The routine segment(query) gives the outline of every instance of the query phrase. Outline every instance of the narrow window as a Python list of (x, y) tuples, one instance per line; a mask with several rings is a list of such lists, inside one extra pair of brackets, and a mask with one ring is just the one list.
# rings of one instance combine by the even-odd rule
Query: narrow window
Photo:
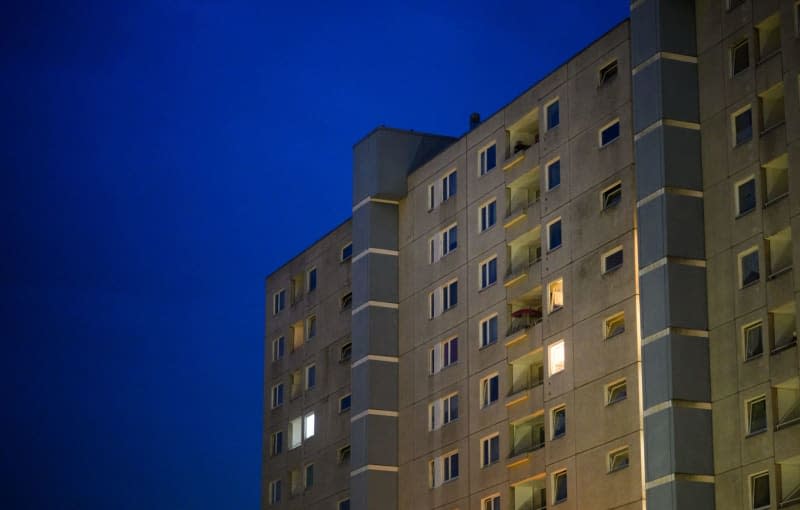
[(448, 310), (451, 309), (457, 305), (457, 281), (454, 281), (444, 287), (443, 291), (444, 301), (444, 310)]
[(759, 356), (763, 353), (762, 323), (760, 322), (743, 327), (744, 344), (745, 360), (749, 360)]
[(617, 76), (618, 72), (618, 64), (616, 59), (601, 68), (599, 72), (599, 82), (601, 86), (607, 83)]
[(758, 248), (755, 247), (739, 254), (740, 287), (742, 288), (759, 281), (760, 277), (759, 266), (759, 255)]
[(485, 148), (479, 152), (479, 173), (481, 176), (486, 174), (492, 170), (496, 167), (496, 144), (493, 144), (486, 148)]
[(308, 439), (315, 435), (315, 413), (312, 412), (305, 415), (304, 419), (303, 432), (303, 438)]
[(751, 509), (756, 510), (769, 509), (771, 506), (769, 479), (769, 472), (764, 472), (750, 477), (751, 501)]
[(561, 309), (564, 303), (563, 284), (563, 279), (558, 279), (548, 284), (548, 313), (552, 313)]
[(343, 247), (341, 251), (341, 261), (345, 261), (351, 259), (352, 255), (353, 248), (352, 247), (352, 243), (349, 243)]
[(274, 294), (273, 299), (273, 315), (276, 315), (285, 308), (286, 300), (286, 293), (285, 289), (281, 289), (280, 291)]
[(552, 411), (552, 438), (556, 439), (564, 436), (566, 432), (566, 408), (562, 406), (557, 408)]
[(480, 207), (479, 213), (480, 233), (487, 230), (496, 224), (497, 215), (496, 212), (496, 200), (492, 200), (492, 201)]
[(748, 425), (747, 430), (749, 435), (756, 434), (767, 430), (766, 401), (766, 397), (762, 396), (755, 399), (748, 401), (746, 405), (747, 407)]
[(314, 464), (309, 464), (305, 467), (304, 480), (304, 485), (305, 489), (309, 489), (313, 487), (314, 483)]
[(557, 504), (567, 500), (567, 471), (561, 471), (553, 475), (554, 497), (554, 504)]
[(624, 380), (612, 384), (608, 386), (606, 391), (607, 395), (607, 405), (613, 404), (626, 399), (627, 397), (627, 388), (626, 381)]
[(548, 240), (548, 251), (552, 251), (560, 247), (562, 243), (562, 237), (561, 218), (556, 219), (547, 224)]
[(551, 162), (547, 164), (546, 181), (547, 179), (546, 185), (548, 191), (552, 190), (559, 186), (561, 181), (560, 162), (560, 158)]
[(305, 376), (306, 390), (314, 388), (316, 384), (316, 369), (315, 365), (310, 365), (306, 367)]
[(484, 289), (496, 283), (497, 281), (497, 258), (496, 256), (480, 264), (480, 288)]
[(278, 455), (282, 452), (283, 440), (283, 431), (278, 431), (271, 434), (270, 445), (270, 451), (272, 456)]
[(755, 209), (756, 203), (756, 185), (754, 177), (749, 177), (749, 178), (736, 184), (736, 200), (737, 216), (741, 216)]
[(612, 186), (606, 189), (601, 193), (601, 197), (602, 209), (606, 210), (616, 206), (621, 202), (622, 194), (622, 190), (621, 183), (617, 183)]
[(348, 444), (338, 450), (338, 454), (337, 456), (339, 464), (344, 464), (349, 462), (351, 446)]
[(317, 268), (312, 268), (307, 271), (306, 279), (307, 283), (307, 291), (310, 292), (314, 291), (317, 287)]
[(347, 394), (339, 399), (339, 412), (341, 413), (349, 410), (351, 406), (351, 394)]
[(599, 144), (601, 148), (608, 145), (617, 139), (620, 135), (620, 124), (619, 120), (615, 120), (610, 124), (602, 128), (599, 133)]
[(457, 478), (459, 475), (459, 457), (457, 452), (449, 455), (445, 456), (444, 461), (444, 472), (443, 481), (448, 481)]
[(285, 351), (285, 337), (281, 336), (273, 341), (273, 352), (272, 350), (273, 357), (273, 361), (277, 361), (283, 358)]
[(457, 174), (455, 170), (454, 170), (442, 178), (442, 201), (445, 201), (456, 194), (457, 188)]
[(347, 499), (339, 501), (338, 506), (338, 510), (350, 510), (350, 499)]
[(607, 339), (620, 334), (625, 331), (625, 319), (624, 312), (623, 312), (610, 317), (604, 321), (604, 338)]
[(608, 458), (608, 472), (611, 473), (629, 467), (629, 447), (624, 448), (620, 449), (610, 452)]
[(749, 67), (749, 47), (748, 40), (744, 39), (736, 44), (731, 49), (731, 65), (732, 75), (734, 76), (745, 70)]
[(289, 422), (288, 432), (289, 442), (289, 450), (296, 448), (300, 446), (302, 442), (302, 417), (297, 417)]
[(275, 480), (270, 482), (270, 487), (269, 496), (270, 504), (278, 504), (281, 500), (281, 480)]
[(560, 122), (560, 118), (559, 103), (558, 98), (548, 103), (545, 109), (546, 111), (546, 130), (550, 130), (558, 126)]
[(560, 340), (554, 343), (549, 346), (548, 351), (549, 375), (551, 376), (564, 370), (565, 368), (565, 344), (564, 340)]
[(284, 396), (284, 386), (282, 382), (272, 387), (271, 402), (271, 406), (273, 410), (283, 404)]
[(488, 497), (481, 500), (481, 510), (501, 510), (500, 501), (500, 495), (493, 495)]
[(498, 315), (493, 315), (493, 316), (483, 320), (480, 323), (480, 347), (485, 347), (496, 343), (498, 339)]
[(350, 360), (352, 355), (352, 343), (348, 343), (343, 346), (342, 347), (340, 351), (340, 362), (342, 362)]
[(431, 184), (428, 189), (428, 209), (429, 211), (434, 209), (437, 204), (436, 203), (436, 192), (435, 185)]
[(306, 340), (311, 341), (316, 336), (317, 330), (317, 321), (315, 315), (310, 315), (306, 320)]
[(352, 292), (348, 292), (341, 297), (340, 306), (341, 310), (345, 310), (351, 308), (352, 304)]
[(619, 247), (603, 255), (602, 259), (602, 263), (603, 273), (608, 273), (617, 269), (621, 267), (623, 263), (623, 251), (622, 247)]
[(734, 136), (734, 146), (739, 146), (750, 141), (752, 138), (753, 133), (752, 124), (752, 113), (749, 105), (744, 109), (732, 114), (732, 124)]
[(495, 374), (490, 376), (486, 377), (481, 380), (480, 392), (481, 402), (481, 408), (485, 408), (498, 400), (499, 396), (499, 374)]
[(481, 444), (481, 467), (486, 467), (498, 461), (499, 459), (499, 435), (497, 433), (489, 437), (482, 439)]

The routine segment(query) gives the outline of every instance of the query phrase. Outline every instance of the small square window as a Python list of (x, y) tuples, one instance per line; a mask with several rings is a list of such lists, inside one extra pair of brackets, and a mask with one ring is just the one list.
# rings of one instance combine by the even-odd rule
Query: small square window
[(601, 86), (607, 83), (617, 76), (618, 72), (618, 63), (616, 59), (601, 68), (599, 72), (599, 82)]
[(349, 243), (343, 247), (341, 251), (341, 261), (345, 261), (351, 259), (353, 250), (352, 243)]
[(624, 312), (615, 315), (609, 318), (604, 321), (604, 338), (607, 339), (620, 334), (625, 331), (625, 318)]
[(751, 507), (754, 510), (770, 509), (771, 505), (769, 479), (769, 472), (764, 472), (750, 477)]
[(613, 404), (626, 399), (627, 397), (627, 385), (625, 380), (611, 384), (607, 388), (607, 405)]
[(567, 471), (561, 471), (553, 475), (554, 497), (554, 504), (557, 504), (567, 500)]
[(317, 268), (312, 268), (307, 271), (306, 279), (307, 285), (307, 291), (310, 292), (314, 291), (317, 287)]
[(347, 394), (339, 399), (339, 412), (341, 413), (350, 410), (351, 404), (351, 394)]
[(556, 219), (547, 224), (548, 242), (548, 251), (552, 251), (560, 247), (562, 243), (562, 235), (561, 218)]
[(557, 98), (546, 105), (546, 130), (550, 130), (558, 126), (560, 122), (560, 117), (559, 102)]
[(496, 167), (496, 144), (493, 144), (488, 147), (484, 149), (479, 152), (479, 175), (485, 175)]
[(559, 310), (563, 307), (564, 302), (563, 279), (558, 279), (548, 284), (548, 313), (552, 313)]
[(499, 434), (495, 434), (483, 439), (481, 442), (481, 467), (486, 467), (498, 461), (499, 459)]
[(630, 448), (626, 447), (621, 449), (613, 451), (609, 453), (608, 462), (608, 469), (609, 473), (611, 473), (629, 467), (630, 460), (629, 457), (629, 449)]
[(759, 259), (759, 253), (757, 248), (752, 248), (740, 254), (739, 255), (740, 287), (742, 288), (759, 281), (760, 280)]
[(619, 247), (611, 251), (604, 254), (602, 258), (602, 264), (603, 274), (608, 273), (617, 269), (621, 267), (623, 263), (623, 249)]
[(602, 209), (606, 210), (616, 206), (621, 202), (622, 194), (622, 190), (621, 183), (617, 183), (612, 186), (606, 189), (601, 193), (601, 197)]
[(749, 67), (749, 47), (748, 40), (744, 39), (736, 44), (731, 49), (731, 65), (732, 75), (734, 76), (745, 70)]
[(497, 258), (496, 256), (480, 264), (480, 288), (484, 289), (496, 283), (497, 281)]
[(743, 327), (744, 344), (745, 360), (749, 360), (760, 356), (763, 352), (763, 346), (762, 323), (760, 322)]
[(736, 200), (737, 216), (741, 216), (755, 209), (756, 205), (756, 183), (754, 177), (749, 177), (749, 178), (736, 184)]
[(548, 191), (552, 190), (559, 186), (561, 181), (560, 162), (560, 158), (547, 164), (546, 181), (546, 186)]
[(732, 124), (734, 136), (734, 146), (739, 146), (750, 141), (753, 135), (752, 122), (752, 112), (750, 106), (747, 106), (746, 108), (732, 115)]
[(766, 397), (762, 396), (747, 402), (747, 429), (748, 435), (756, 434), (767, 430)]
[(493, 375), (486, 377), (481, 380), (480, 387), (481, 408), (485, 408), (498, 400), (499, 396), (499, 374), (493, 374)]
[(551, 376), (565, 370), (565, 344), (564, 340), (560, 340), (552, 344), (548, 348), (548, 357), (549, 375)]
[(352, 343), (348, 343), (341, 347), (340, 352), (340, 359), (339, 357), (340, 362), (344, 362), (350, 360), (352, 355)]
[(496, 224), (497, 217), (496, 204), (496, 200), (492, 200), (492, 201), (481, 206), (479, 210), (479, 231), (482, 232), (487, 230)]
[(480, 323), (480, 347), (485, 347), (496, 343), (498, 339), (498, 315), (493, 315), (493, 316), (483, 320)]
[(619, 120), (615, 120), (610, 124), (600, 129), (599, 136), (599, 144), (601, 148), (606, 146), (613, 142), (620, 136), (620, 124)]

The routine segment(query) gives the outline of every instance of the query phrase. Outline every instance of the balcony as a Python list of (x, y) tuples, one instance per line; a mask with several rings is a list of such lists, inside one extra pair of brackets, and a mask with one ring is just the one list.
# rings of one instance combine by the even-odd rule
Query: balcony
[(512, 396), (523, 391), (530, 389), (543, 383), (543, 351), (540, 349), (510, 362), (509, 369), (511, 380), (511, 385), (508, 396)]
[(511, 487), (512, 497), (512, 504), (511, 508), (515, 510), (546, 510), (547, 506), (546, 499), (545, 479), (540, 479), (518, 484)]
[(506, 199), (507, 207), (505, 213), (505, 224), (506, 228), (517, 221), (522, 215), (526, 214), (528, 209), (533, 205), (539, 202), (541, 194), (539, 172), (538, 167), (528, 172), (527, 172), (512, 182), (506, 187)]
[(508, 265), (504, 280), (504, 285), (508, 287), (521, 280), (528, 272), (531, 266), (541, 260), (541, 227), (536, 227), (535, 229), (521, 236), (508, 244), (507, 249), (508, 261)]
[(506, 149), (504, 169), (508, 170), (524, 159), (531, 148), (538, 148), (539, 138), (538, 108), (528, 113), (518, 121), (510, 126), (506, 133)]
[(543, 448), (545, 443), (544, 414), (539, 414), (538, 416), (525, 418), (510, 425), (511, 433), (511, 450), (509, 456), (511, 458), (531, 452)]
[(506, 335), (508, 337), (520, 332), (528, 329), (542, 321), (542, 290), (540, 285), (530, 292), (515, 300), (509, 302), (508, 309), (508, 322), (509, 326)]
[(780, 481), (779, 488), (779, 501), (778, 508), (799, 508), (800, 502), (800, 456), (796, 456), (783, 461), (778, 464), (778, 473)]

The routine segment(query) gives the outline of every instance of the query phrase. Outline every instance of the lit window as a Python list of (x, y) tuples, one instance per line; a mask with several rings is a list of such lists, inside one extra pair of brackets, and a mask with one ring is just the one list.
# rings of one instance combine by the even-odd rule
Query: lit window
[(562, 237), (561, 218), (556, 219), (547, 224), (548, 242), (548, 251), (552, 251), (561, 246), (562, 242)]
[(627, 397), (627, 388), (626, 381), (624, 380), (612, 384), (607, 387), (607, 405), (613, 404), (626, 399)]
[(761, 321), (756, 323), (743, 327), (745, 361), (760, 356), (763, 352), (763, 346), (762, 325)]
[(458, 418), (458, 408), (459, 400), (457, 392), (432, 402), (429, 406), (429, 430), (436, 430)]
[(764, 472), (750, 477), (751, 507), (754, 510), (771, 509), (770, 489), (769, 484), (769, 472)]
[(314, 436), (315, 432), (315, 415), (313, 412), (305, 415), (304, 420), (304, 434), (303, 438), (308, 439)]
[(611, 271), (615, 270), (622, 266), (623, 262), (623, 250), (620, 246), (611, 251), (604, 254), (602, 258), (603, 273), (607, 273)]
[(314, 291), (317, 287), (317, 268), (313, 268), (308, 271), (306, 276), (307, 286), (307, 291), (309, 292)]
[(732, 123), (734, 146), (739, 146), (751, 140), (753, 135), (752, 122), (752, 115), (751, 108), (748, 104), (744, 109), (737, 112), (732, 115)]
[(269, 497), (270, 504), (275, 504), (281, 502), (281, 480), (275, 480), (270, 482)]
[(284, 309), (285, 309), (286, 299), (286, 293), (285, 289), (283, 289), (273, 295), (273, 315), (275, 315)]
[(289, 422), (288, 434), (289, 440), (289, 450), (296, 448), (300, 446), (302, 442), (302, 417), (297, 417)]
[(349, 243), (341, 249), (341, 261), (345, 261), (351, 259), (353, 250), (352, 243)]
[(350, 360), (352, 355), (352, 343), (348, 343), (343, 346), (342, 347), (340, 351), (340, 362), (342, 362)]
[(307, 390), (314, 388), (316, 384), (316, 369), (315, 365), (310, 365), (306, 367), (305, 374), (305, 385)]
[(558, 279), (548, 284), (548, 313), (552, 313), (562, 308), (564, 303), (563, 286), (563, 279)]
[(430, 263), (434, 263), (457, 248), (458, 242), (457, 225), (454, 224), (437, 233), (434, 237), (430, 239)]
[(496, 200), (492, 200), (491, 202), (487, 203), (480, 207), (479, 214), (479, 218), (480, 232), (487, 230), (496, 224), (497, 215), (496, 212)]
[(611, 124), (607, 125), (600, 129), (599, 136), (599, 141), (600, 147), (604, 147), (620, 137), (620, 124), (619, 120), (614, 120)]
[(456, 451), (441, 456), (434, 459), (429, 462), (429, 483), (432, 488), (438, 487), (443, 483), (449, 481), (458, 477), (459, 473), (459, 453)]
[(496, 167), (496, 145), (492, 143), (492, 145), (484, 149), (479, 152), (479, 173), (481, 176), (486, 174), (492, 170)]
[(617, 183), (612, 186), (606, 189), (601, 193), (601, 197), (602, 209), (606, 210), (616, 206), (621, 202), (622, 194), (622, 190), (621, 183)]
[(567, 471), (561, 471), (553, 475), (554, 499), (554, 504), (557, 504), (567, 500)]
[(481, 500), (481, 510), (501, 510), (500, 501), (500, 495), (496, 494)]
[(599, 72), (599, 79), (600, 85), (606, 84), (618, 74), (618, 64), (616, 59), (601, 68)]
[(551, 376), (564, 370), (565, 368), (565, 344), (564, 340), (559, 340), (548, 347), (549, 376)]
[(496, 256), (480, 264), (480, 288), (484, 289), (497, 282), (497, 258)]
[(560, 122), (560, 117), (559, 102), (557, 98), (546, 105), (545, 109), (546, 113), (546, 130), (552, 129), (558, 126)]
[(485, 347), (497, 342), (498, 338), (498, 315), (493, 315), (493, 316), (483, 320), (480, 323), (480, 346)]
[(745, 180), (741, 181), (736, 184), (736, 205), (737, 215), (740, 216), (755, 209), (756, 203), (756, 185), (754, 177), (750, 177)]
[(766, 397), (762, 396), (755, 399), (748, 401), (746, 405), (747, 409), (748, 424), (747, 429), (748, 435), (759, 433), (767, 430)]
[(443, 368), (450, 366), (458, 361), (458, 338), (455, 337), (436, 344), (430, 351), (430, 372), (432, 375), (438, 372)]
[(283, 431), (278, 431), (271, 434), (270, 441), (270, 451), (272, 457), (278, 455), (282, 452), (283, 440)]
[(339, 399), (339, 412), (341, 413), (349, 410), (351, 406), (351, 394), (347, 394), (347, 395)]
[(304, 478), (304, 487), (309, 490), (314, 484), (314, 464), (309, 464), (305, 467)]
[(557, 159), (547, 164), (546, 171), (546, 187), (548, 191), (553, 189), (560, 185), (561, 180), (560, 163), (560, 159)]
[(429, 312), (429, 316), (431, 319), (436, 317), (442, 313), (456, 306), (458, 299), (458, 284), (457, 280), (455, 280), (437, 289), (429, 294), (429, 303), (430, 307)]
[(628, 467), (630, 462), (629, 457), (629, 451), (628, 447), (626, 447), (621, 449), (610, 452), (608, 458), (608, 471), (611, 473)]
[(271, 401), (271, 407), (274, 409), (282, 405), (284, 400), (284, 387), (283, 383), (272, 386)]
[(624, 311), (609, 318), (604, 321), (604, 338), (610, 338), (617, 335), (622, 334), (625, 330), (625, 322)]
[(749, 67), (749, 47), (748, 40), (744, 39), (733, 46), (730, 51), (731, 53), (731, 71), (733, 76), (745, 70)]
[(454, 170), (442, 178), (442, 201), (445, 201), (456, 194), (457, 188), (457, 174), (455, 170)]
[(498, 400), (499, 396), (499, 374), (493, 374), (493, 375), (483, 378), (480, 383), (480, 390), (481, 408), (485, 408)]
[(485, 467), (491, 465), (499, 460), (499, 435), (497, 433), (489, 437), (484, 438), (481, 442), (481, 467)]
[(760, 280), (759, 261), (758, 247), (754, 247), (739, 254), (740, 286), (741, 288), (756, 282)]
[(283, 358), (285, 351), (285, 338), (282, 336), (273, 341), (272, 348), (272, 357), (273, 361), (277, 361)]

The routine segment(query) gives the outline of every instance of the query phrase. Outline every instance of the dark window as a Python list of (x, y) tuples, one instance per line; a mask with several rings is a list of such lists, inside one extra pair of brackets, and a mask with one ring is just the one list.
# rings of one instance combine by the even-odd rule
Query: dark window
[(740, 263), (741, 265), (742, 287), (746, 286), (759, 280), (760, 279), (758, 250), (756, 250), (741, 257)]
[(618, 73), (618, 68), (617, 61), (615, 60), (600, 69), (600, 84), (602, 85), (608, 82), (615, 77)]
[(562, 245), (561, 221), (559, 220), (548, 225), (548, 249), (552, 250)]
[(735, 75), (745, 70), (749, 67), (749, 47), (748, 40), (745, 39), (731, 48), (731, 56), (732, 74)]
[(734, 120), (735, 126), (735, 140), (737, 146), (746, 143), (752, 139), (752, 113), (750, 109), (749, 109), (736, 115)]
[(556, 127), (560, 122), (559, 101), (554, 101), (548, 105), (546, 109), (547, 125), (548, 130)]
[(771, 504), (769, 486), (769, 473), (764, 473), (751, 478), (752, 488), (752, 508), (754, 509), (769, 508)]
[(616, 139), (620, 136), (620, 125), (619, 121), (617, 121), (609, 126), (605, 128), (601, 131), (601, 148), (607, 145)]
[(457, 172), (452, 172), (447, 176), (443, 178), (443, 201), (455, 195), (457, 190)]
[(765, 431), (767, 427), (766, 406), (766, 398), (761, 398), (748, 402), (748, 434), (752, 434)]
[(562, 472), (555, 475), (555, 504), (567, 500), (567, 472)]
[(352, 243), (350, 243), (343, 248), (341, 254), (341, 260), (344, 261), (350, 259), (352, 256), (353, 246), (352, 248)]
[(547, 170), (547, 185), (549, 191), (560, 185), (560, 160), (558, 160), (548, 165)]
[(444, 366), (448, 366), (457, 362), (458, 358), (458, 339), (454, 338), (444, 344)]
[(751, 359), (760, 355), (763, 353), (763, 344), (761, 323), (759, 323), (748, 327), (744, 329), (745, 343), (745, 359)]
[(623, 250), (621, 249), (610, 254), (605, 257), (605, 272), (608, 272), (618, 268), (623, 264)]
[(314, 481), (314, 468), (313, 464), (309, 464), (311, 465), (306, 466), (305, 473), (305, 488), (309, 488), (313, 487)]
[(751, 179), (737, 186), (738, 204), (738, 215), (741, 215), (755, 209), (756, 203), (756, 190), (755, 179)]
[(482, 465), (487, 466), (499, 460), (499, 436), (494, 436), (483, 441), (483, 454)]
[(351, 359), (352, 351), (352, 343), (347, 343), (341, 348), (340, 355), (340, 361), (346, 361)]
[(340, 400), (339, 411), (342, 412), (349, 410), (351, 406), (351, 395), (347, 395), (347, 396), (341, 398)]
[(561, 437), (565, 434), (566, 430), (566, 412), (565, 408), (561, 408), (553, 411), (553, 439)]
[(350, 501), (351, 500), (347, 499), (346, 500), (340, 501), (338, 506), (338, 510), (350, 510)]
[(621, 193), (622, 195), (621, 183), (619, 183), (606, 190), (602, 193), (602, 197), (603, 209), (608, 209), (615, 206), (621, 202)]

